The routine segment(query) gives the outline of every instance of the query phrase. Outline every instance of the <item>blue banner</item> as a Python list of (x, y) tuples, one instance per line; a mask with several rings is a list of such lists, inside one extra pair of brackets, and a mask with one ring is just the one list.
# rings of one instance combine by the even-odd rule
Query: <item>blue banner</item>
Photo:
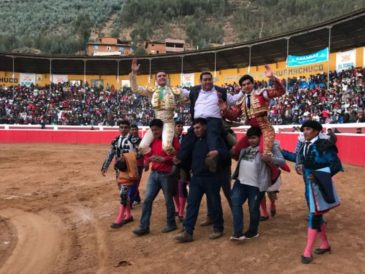
[(289, 67), (294, 66), (299, 66), (311, 64), (328, 61), (328, 48), (326, 48), (311, 54), (301, 56), (297, 56), (289, 55), (288, 58), (288, 65)]

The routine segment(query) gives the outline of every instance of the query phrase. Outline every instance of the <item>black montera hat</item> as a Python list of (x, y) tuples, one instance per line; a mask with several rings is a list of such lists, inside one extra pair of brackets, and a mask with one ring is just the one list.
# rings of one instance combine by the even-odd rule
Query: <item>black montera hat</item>
[(306, 120), (308, 121), (305, 121), (302, 125), (300, 129), (302, 133), (304, 129), (304, 127), (306, 127), (312, 128), (320, 132), (321, 131), (323, 127), (322, 126), (319, 122), (311, 120)]

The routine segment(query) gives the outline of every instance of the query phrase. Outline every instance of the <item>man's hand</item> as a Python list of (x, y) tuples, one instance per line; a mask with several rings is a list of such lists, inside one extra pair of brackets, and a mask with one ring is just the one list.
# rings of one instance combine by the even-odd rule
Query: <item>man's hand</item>
[(265, 76), (272, 80), (276, 79), (276, 78), (273, 73), (271, 69), (268, 65), (265, 65), (265, 70), (266, 68), (265, 72)]
[(211, 150), (213, 151), (209, 151), (209, 154), (208, 152), (207, 157), (212, 158), (213, 158), (217, 157), (219, 153), (218, 150)]
[(255, 95), (262, 95), (265, 90), (266, 89), (258, 89), (260, 90), (255, 90)]
[(272, 155), (270, 154), (263, 154), (262, 156), (262, 160), (267, 163), (270, 164), (272, 163)]
[(135, 58), (133, 59), (132, 60), (131, 69), (133, 73), (137, 73), (140, 67), (140, 64), (137, 63), (137, 59)]
[(177, 165), (181, 163), (181, 159), (180, 161), (176, 156), (173, 158), (173, 162), (176, 166)]

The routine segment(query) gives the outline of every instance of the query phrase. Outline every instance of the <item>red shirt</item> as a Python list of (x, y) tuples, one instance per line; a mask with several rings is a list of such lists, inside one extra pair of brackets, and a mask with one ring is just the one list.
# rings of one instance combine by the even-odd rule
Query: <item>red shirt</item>
[(329, 118), (330, 114), (328, 110), (323, 110), (322, 113), (322, 117), (325, 118)]
[[(152, 162), (152, 170), (155, 171), (167, 173), (171, 172), (173, 164), (173, 159), (174, 155), (168, 155), (162, 148), (162, 139), (154, 139), (150, 146), (151, 150), (150, 152), (144, 155), (145, 163), (147, 164), (150, 162), (148, 158), (154, 155), (157, 156), (161, 156), (165, 158), (165, 161), (160, 163), (161, 162)], [(174, 136), (173, 143), (173, 147), (175, 148), (176, 152), (179, 150), (180, 146), (178, 139)]]

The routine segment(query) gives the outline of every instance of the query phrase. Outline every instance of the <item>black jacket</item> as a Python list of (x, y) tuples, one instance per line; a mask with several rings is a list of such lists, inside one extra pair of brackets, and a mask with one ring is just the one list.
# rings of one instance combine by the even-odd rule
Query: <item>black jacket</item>
[[(204, 137), (196, 139), (192, 153), (192, 158), (191, 169), (194, 176), (213, 176), (217, 173), (211, 173), (205, 163), (206, 156), (209, 151), (209, 149), (205, 135)], [(221, 149), (217, 149), (219, 153), (218, 158), (217, 172), (223, 171), (226, 167), (231, 165), (231, 159), (230, 154), (224, 142), (222, 142), (221, 146), (220, 144)]]

